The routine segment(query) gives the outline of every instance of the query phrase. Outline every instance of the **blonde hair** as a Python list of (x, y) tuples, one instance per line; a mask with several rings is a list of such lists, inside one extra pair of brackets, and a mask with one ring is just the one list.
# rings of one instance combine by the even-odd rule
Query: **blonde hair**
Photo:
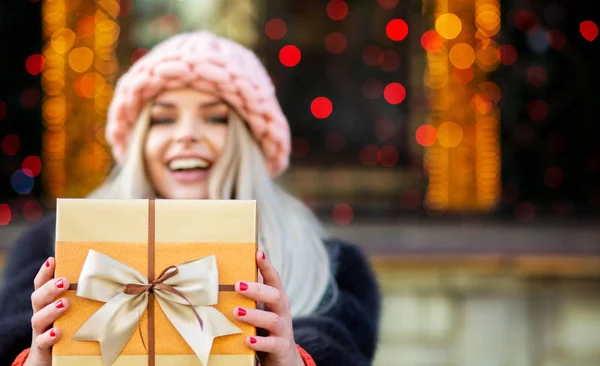
[[(286, 292), (290, 298), (292, 316), (305, 315), (325, 308), (320, 305), (325, 297), (337, 296), (337, 287), (332, 275), (330, 260), (324, 242), (327, 236), (316, 218), (306, 206), (275, 184), (268, 173), (263, 155), (260, 147), (238, 114), (231, 111), (229, 121), (228, 136), (224, 151), (213, 167), (209, 180), (208, 195), (209, 199), (256, 199), (258, 207), (259, 239), (259, 248), (267, 253), (269, 259), (278, 270)], [(149, 105), (142, 110), (131, 138), (126, 159), (122, 166), (114, 169), (104, 183), (88, 197), (97, 198), (117, 198), (121, 199), (154, 198), (155, 192), (147, 178), (143, 154), (145, 140), (149, 124)]]

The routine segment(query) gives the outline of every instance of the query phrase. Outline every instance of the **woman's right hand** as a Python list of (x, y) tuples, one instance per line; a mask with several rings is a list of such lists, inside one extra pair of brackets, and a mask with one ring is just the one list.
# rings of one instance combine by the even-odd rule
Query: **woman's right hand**
[(65, 312), (69, 305), (68, 301), (64, 298), (59, 298), (69, 287), (69, 283), (66, 278), (53, 278), (55, 266), (55, 259), (50, 257), (41, 267), (34, 280), (35, 291), (31, 294), (31, 300), (33, 311), (31, 322), (33, 332), (31, 348), (25, 366), (42, 366), (51, 365), (51, 348), (59, 339), (61, 334), (59, 328), (52, 328), (52, 323)]

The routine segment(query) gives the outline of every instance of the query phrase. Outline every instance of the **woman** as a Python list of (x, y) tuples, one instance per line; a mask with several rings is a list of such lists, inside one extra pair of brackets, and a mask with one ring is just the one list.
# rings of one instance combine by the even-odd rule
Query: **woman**
[[(310, 211), (302, 204), (276, 186), (271, 179), (287, 169), (290, 139), (287, 121), (278, 104), (270, 78), (255, 55), (240, 45), (207, 32), (177, 35), (163, 42), (136, 63), (118, 82), (108, 115), (107, 135), (117, 166), (105, 183), (90, 197), (127, 199), (156, 197), (172, 199), (257, 199), (259, 215), (259, 250), (256, 259), (263, 283), (237, 283), (237, 293), (267, 305), (264, 310), (235, 308), (235, 318), (266, 330), (258, 336), (246, 339), (247, 346), (259, 352), (262, 365), (294, 366), (307, 364), (328, 365), (367, 365), (371, 363), (375, 349), (380, 307), (380, 298), (374, 277), (361, 252), (353, 246), (328, 238)], [(7, 264), (4, 288), (0, 297), (0, 359), (10, 362), (20, 353), (15, 364), (50, 365), (51, 346), (60, 339), (60, 329), (51, 327), (53, 322), (70, 306), (60, 295), (70, 286), (64, 278), (53, 278), (55, 262), (53, 258), (55, 217), (51, 216), (32, 227), (15, 245)]]

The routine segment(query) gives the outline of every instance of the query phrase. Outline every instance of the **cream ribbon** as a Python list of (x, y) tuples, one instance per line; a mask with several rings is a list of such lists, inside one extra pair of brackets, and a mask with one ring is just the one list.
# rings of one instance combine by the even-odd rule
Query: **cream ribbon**
[[(135, 331), (148, 303), (148, 291), (135, 295), (128, 295), (123, 292), (125, 284), (149, 285), (147, 278), (134, 269), (112, 258), (94, 250), (90, 250), (82, 269), (77, 288), (78, 296), (106, 303), (81, 326), (72, 339), (82, 341), (99, 341), (104, 366), (108, 366), (113, 363)], [(204, 366), (208, 365), (209, 356), (214, 338), (243, 332), (213, 306), (218, 303), (219, 284), (216, 259), (215, 255), (177, 265), (178, 273), (163, 282), (177, 290), (187, 298), (202, 320), (202, 327), (187, 301), (175, 294), (163, 290), (159, 287), (154, 287), (153, 291), (160, 306), (170, 321), (192, 349)]]

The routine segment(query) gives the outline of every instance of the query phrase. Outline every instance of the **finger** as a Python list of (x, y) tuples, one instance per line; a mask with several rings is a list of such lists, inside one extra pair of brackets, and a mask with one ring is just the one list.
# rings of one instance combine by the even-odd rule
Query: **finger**
[(51, 279), (53, 278), (55, 263), (54, 257), (49, 257), (41, 266), (39, 271), (34, 279), (34, 285), (35, 289), (38, 289)]
[(254, 282), (238, 282), (235, 287), (236, 291), (240, 294), (257, 302), (266, 304), (270, 310), (280, 315), (285, 315), (289, 309), (287, 295), (276, 288), (267, 285)]
[(274, 354), (282, 354), (286, 352), (290, 348), (289, 341), (286, 341), (283, 337), (279, 337), (269, 336), (267, 337), (254, 336), (245, 338), (245, 342), (248, 347), (254, 350)]
[(285, 331), (285, 319), (275, 313), (261, 310), (237, 307), (233, 309), (235, 318), (258, 328), (266, 329), (271, 335), (281, 336)]
[(32, 305), (34, 312), (36, 312), (45, 307), (52, 302), (65, 291), (69, 288), (69, 283), (67, 279), (62, 277), (56, 279), (52, 279), (36, 290), (32, 293), (31, 298)]
[(45, 332), (57, 318), (61, 315), (68, 309), (69, 305), (68, 299), (59, 299), (59, 300), (48, 305), (39, 311), (34, 314), (31, 319), (31, 323), (34, 334), (41, 334)]
[(52, 347), (60, 338), (61, 334), (59, 328), (51, 328), (42, 334), (38, 335), (35, 339), (35, 348), (40, 351), (48, 351), (50, 347)]
[(265, 284), (271, 286), (280, 290), (284, 292), (284, 290), (279, 274), (277, 270), (270, 262), (266, 257), (265, 252), (259, 250), (256, 255), (257, 265), (263, 278)]

